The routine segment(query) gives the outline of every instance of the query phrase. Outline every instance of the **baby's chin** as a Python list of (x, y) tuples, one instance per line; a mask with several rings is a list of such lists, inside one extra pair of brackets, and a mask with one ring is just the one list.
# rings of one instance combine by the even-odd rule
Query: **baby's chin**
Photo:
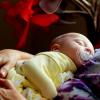
[(80, 59), (81, 60), (77, 59), (79, 60), (75, 61), (76, 66), (79, 67), (80, 67), (80, 66), (85, 64), (84, 60)]
[(87, 61), (81, 60), (78, 65), (78, 67), (82, 67), (81, 66), (86, 64), (89, 60)]

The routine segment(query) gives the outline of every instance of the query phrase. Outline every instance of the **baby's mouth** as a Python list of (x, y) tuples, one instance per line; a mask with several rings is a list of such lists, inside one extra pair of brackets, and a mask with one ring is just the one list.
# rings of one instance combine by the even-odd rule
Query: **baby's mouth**
[(85, 49), (81, 49), (79, 50), (81, 51), (77, 50), (76, 55), (76, 59), (78, 59), (78, 63), (82, 65), (86, 62), (90, 60), (92, 57), (93, 59), (93, 54), (90, 53), (90, 52), (83, 50)]
[(79, 58), (80, 62), (84, 64), (86, 62), (93, 58), (93, 54), (92, 53), (85, 50), (79, 50), (81, 51), (77, 54), (79, 54)]

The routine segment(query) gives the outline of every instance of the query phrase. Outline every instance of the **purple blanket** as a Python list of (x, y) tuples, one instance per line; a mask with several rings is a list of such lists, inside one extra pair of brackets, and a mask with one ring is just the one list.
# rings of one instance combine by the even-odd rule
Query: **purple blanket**
[(75, 78), (67, 81), (62, 84), (58, 89), (58, 93), (57, 97), (54, 98), (54, 100), (100, 100), (100, 49), (96, 49), (95, 52), (94, 58), (92, 59), (79, 69), (78, 70), (75, 74)]

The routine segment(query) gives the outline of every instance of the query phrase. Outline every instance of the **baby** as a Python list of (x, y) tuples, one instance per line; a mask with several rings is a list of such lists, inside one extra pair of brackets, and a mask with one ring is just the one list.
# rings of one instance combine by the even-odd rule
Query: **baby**
[(67, 33), (59, 36), (54, 39), (51, 44), (50, 47), (51, 50), (47, 52), (42, 52), (35, 55), (33, 55), (33, 58), (29, 60), (18, 62), (16, 65), (16, 67), (11, 69), (8, 74), (7, 79), (10, 79), (15, 85), (18, 90), (29, 100), (33, 100), (37, 99), (40, 100), (44, 99), (42, 97), (47, 98), (45, 99), (50, 99), (54, 98), (57, 94), (57, 88), (65, 81), (71, 78), (73, 78), (73, 74), (77, 69), (79, 67), (92, 58), (94, 54), (94, 50), (93, 46), (89, 40), (84, 36), (82, 34), (76, 33), (72, 32), (74, 33)]

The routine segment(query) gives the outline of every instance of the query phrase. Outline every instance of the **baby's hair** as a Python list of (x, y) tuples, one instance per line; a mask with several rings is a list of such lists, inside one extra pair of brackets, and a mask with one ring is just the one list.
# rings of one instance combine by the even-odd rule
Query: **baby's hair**
[(50, 46), (54, 45), (52, 44), (58, 43), (58, 44), (62, 43), (67, 34), (63, 34), (59, 36), (58, 36), (52, 40)]
[(85, 37), (85, 36), (79, 33), (71, 32), (69, 33), (67, 33), (60, 35), (53, 39), (50, 45), (50, 48), (53, 44), (57, 43), (62, 45), (63, 43), (64, 45), (64, 39), (65, 41), (66, 37), (73, 37), (77, 36), (75, 37), (79, 36), (81, 39), (81, 37)]

